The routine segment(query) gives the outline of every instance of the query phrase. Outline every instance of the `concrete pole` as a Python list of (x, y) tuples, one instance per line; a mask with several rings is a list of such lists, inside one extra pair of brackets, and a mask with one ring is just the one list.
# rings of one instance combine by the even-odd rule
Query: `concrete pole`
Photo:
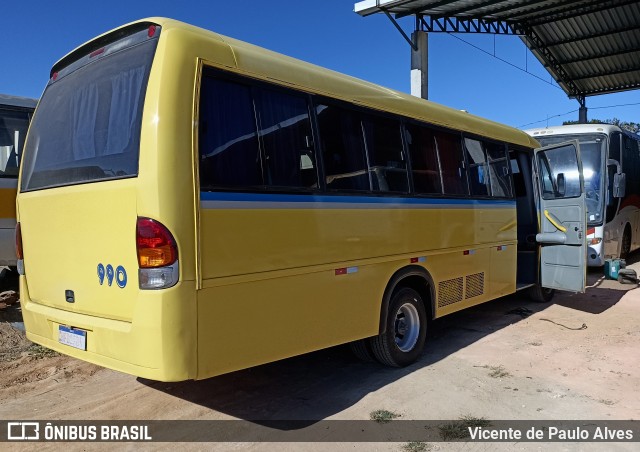
[(411, 36), (412, 41), (418, 49), (415, 51), (412, 47), (411, 55), (411, 94), (424, 99), (428, 99), (428, 33), (423, 31), (414, 31)]

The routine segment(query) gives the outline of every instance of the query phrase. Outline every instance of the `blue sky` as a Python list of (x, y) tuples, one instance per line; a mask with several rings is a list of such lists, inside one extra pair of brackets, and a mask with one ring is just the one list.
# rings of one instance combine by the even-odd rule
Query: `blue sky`
[[(280, 1), (275, 2), (240, 0), (233, 1), (113, 0), (102, 2), (67, 0), (56, 2), (20, 0), (4, 2), (2, 10), (0, 93), (39, 97), (47, 81), (50, 67), (60, 58), (77, 46), (97, 35), (128, 22), (149, 16), (164, 16), (180, 20), (385, 86), (406, 92), (410, 90), (410, 48), (386, 17), (378, 15), (363, 18), (353, 12), (354, 0)], [(431, 34), (429, 38), (429, 100), (517, 127), (540, 121), (527, 127), (545, 126), (547, 117), (550, 125), (577, 118), (577, 111), (558, 117), (553, 116), (577, 110), (578, 102), (567, 98), (561, 89), (549, 83), (550, 77), (517, 37), (480, 35)], [(589, 118), (605, 119), (615, 117), (627, 121), (640, 122), (640, 90), (588, 98)], [(497, 56), (520, 68), (528, 67), (539, 79), (494, 58), (462, 42), (460, 38), (493, 54), (495, 46)], [(412, 32), (412, 18), (400, 21), (407, 33)], [(636, 104), (625, 107), (601, 108), (621, 104)]]

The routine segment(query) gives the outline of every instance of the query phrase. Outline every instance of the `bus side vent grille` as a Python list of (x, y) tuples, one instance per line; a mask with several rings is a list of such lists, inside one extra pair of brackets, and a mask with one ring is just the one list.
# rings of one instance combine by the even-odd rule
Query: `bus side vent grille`
[(472, 298), (484, 294), (484, 273), (478, 273), (476, 274), (468, 275), (465, 279), (465, 288), (466, 286), (465, 295), (465, 299)]
[(438, 285), (438, 306), (443, 307), (463, 300), (463, 277), (442, 281)]

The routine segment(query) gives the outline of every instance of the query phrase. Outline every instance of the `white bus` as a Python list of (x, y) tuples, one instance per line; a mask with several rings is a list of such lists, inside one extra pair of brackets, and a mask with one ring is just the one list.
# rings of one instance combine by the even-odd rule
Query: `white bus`
[(544, 146), (571, 140), (579, 140), (584, 173), (587, 211), (587, 220), (588, 266), (603, 266), (606, 258), (626, 258), (629, 253), (640, 247), (640, 136), (623, 130), (616, 126), (605, 124), (578, 124), (525, 130)]

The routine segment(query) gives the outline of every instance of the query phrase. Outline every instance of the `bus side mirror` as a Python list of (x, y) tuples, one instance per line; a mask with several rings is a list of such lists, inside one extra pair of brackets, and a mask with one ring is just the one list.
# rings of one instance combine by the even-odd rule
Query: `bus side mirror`
[(560, 173), (557, 175), (556, 188), (556, 192), (557, 190), (556, 196), (561, 198), (565, 196), (566, 188), (566, 184), (565, 180), (564, 173)]
[(622, 198), (625, 196), (626, 188), (626, 173), (614, 173), (613, 188), (613, 196), (616, 198)]

